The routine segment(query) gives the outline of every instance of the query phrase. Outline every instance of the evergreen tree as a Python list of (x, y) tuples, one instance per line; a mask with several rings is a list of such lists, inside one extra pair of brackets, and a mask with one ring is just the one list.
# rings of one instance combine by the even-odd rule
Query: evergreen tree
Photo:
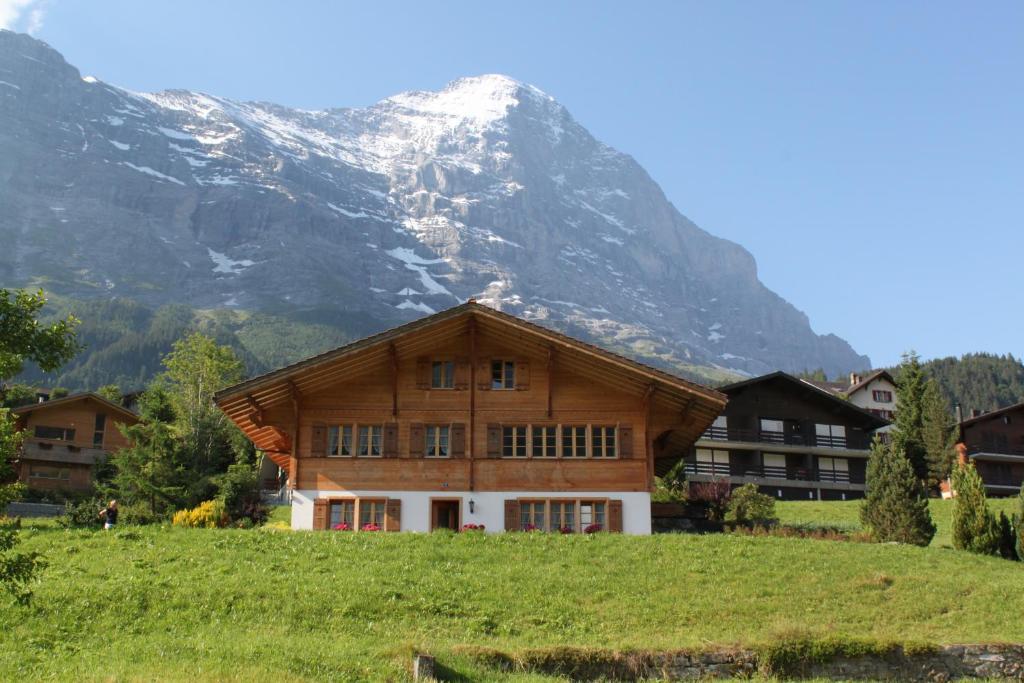
[(956, 436), (955, 425), (950, 409), (935, 380), (928, 380), (925, 384), (922, 409), (922, 438), (925, 449), (928, 468), (927, 484), (930, 489), (937, 490), (940, 483), (949, 477), (955, 457), (954, 449)]
[(904, 354), (896, 379), (897, 387), (897, 408), (893, 427), (891, 434), (893, 452), (903, 454), (910, 462), (915, 476), (923, 482), (927, 481), (929, 476), (928, 460), (923, 435), (923, 408), (925, 388), (925, 381), (917, 353), (912, 351)]
[(1019, 560), (1016, 550), (1016, 542), (1014, 529), (1010, 519), (1005, 513), (1001, 511), (997, 520), (998, 538), (998, 553), (1002, 558), (1012, 560)]
[(122, 401), (123, 395), (119, 385), (115, 384), (106, 384), (98, 389), (96, 393), (109, 401), (120, 405)]
[(920, 481), (916, 476), (909, 461), (904, 455), (885, 445), (877, 439), (873, 442), (867, 472), (867, 495), (861, 507), (860, 514), (862, 523), (869, 529), (873, 539), (879, 542), (896, 542), (927, 546), (935, 534), (935, 528), (929, 512), (927, 498)]
[(185, 497), (187, 470), (182, 460), (179, 442), (175, 437), (173, 426), (174, 413), (167, 394), (157, 386), (140, 395), (140, 422), (121, 429), (131, 445), (114, 453), (110, 462), (114, 471), (107, 493), (130, 503), (146, 503), (153, 514), (161, 514), (190, 502)]
[(1015, 540), (1015, 548), (1018, 559), (1024, 562), (1024, 484), (1022, 484), (1021, 489), (1018, 495), (1018, 510), (1013, 517), (1013, 525)]
[(958, 464), (952, 471), (952, 487), (955, 494), (952, 513), (952, 528), (953, 544), (955, 548), (981, 554), (999, 555), (1000, 530), (998, 521), (988, 508), (982, 480), (972, 463)]

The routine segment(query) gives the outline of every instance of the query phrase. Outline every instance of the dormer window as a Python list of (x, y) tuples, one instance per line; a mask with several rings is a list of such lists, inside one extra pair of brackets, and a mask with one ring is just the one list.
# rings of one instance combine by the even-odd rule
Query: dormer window
[(515, 365), (514, 361), (506, 360), (493, 360), (491, 366), (491, 388), (496, 390), (509, 389), (507, 390), (515, 389)]
[(448, 360), (444, 361), (432, 361), (431, 384), (431, 389), (453, 389), (454, 385), (455, 365), (453, 361)]

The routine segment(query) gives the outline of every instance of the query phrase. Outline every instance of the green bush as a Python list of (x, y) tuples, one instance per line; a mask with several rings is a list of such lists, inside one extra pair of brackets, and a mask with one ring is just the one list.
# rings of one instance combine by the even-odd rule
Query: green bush
[(167, 516), (159, 513), (154, 513), (149, 505), (145, 503), (130, 503), (132, 504), (119, 505), (119, 513), (118, 524), (133, 525), (138, 526), (163, 523), (167, 521)]
[(65, 502), (65, 513), (56, 519), (59, 525), (66, 528), (80, 528), (99, 527), (102, 522), (98, 515), (99, 511), (105, 507), (105, 502), (97, 498), (88, 498), (77, 502), (69, 501)]
[(988, 508), (982, 480), (972, 463), (957, 465), (952, 472), (951, 485), (955, 494), (952, 515), (952, 536), (954, 548), (985, 555), (1000, 555), (1000, 529), (998, 521)]
[(1023, 482), (1018, 497), (1018, 511), (1013, 516), (1013, 531), (1015, 542), (1015, 549), (1018, 560), (1024, 561), (1024, 484)]
[(755, 484), (745, 484), (732, 491), (725, 518), (727, 521), (742, 525), (771, 525), (778, 521), (775, 511), (775, 498), (759, 492)]

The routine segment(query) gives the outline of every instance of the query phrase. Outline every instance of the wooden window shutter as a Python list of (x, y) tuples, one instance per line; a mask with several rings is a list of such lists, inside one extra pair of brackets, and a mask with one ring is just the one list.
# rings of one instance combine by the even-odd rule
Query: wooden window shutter
[(487, 458), (501, 458), (502, 434), (501, 424), (487, 424)]
[(618, 426), (617, 442), (619, 457), (627, 459), (633, 457), (633, 427), (629, 424), (623, 424)]
[(322, 423), (314, 423), (312, 427), (311, 440), (311, 457), (323, 457), (326, 455), (327, 441), (327, 426)]
[(385, 525), (384, 530), (388, 532), (397, 532), (401, 530), (401, 499), (389, 498), (386, 503), (385, 510)]
[(520, 505), (518, 499), (506, 499), (504, 516), (505, 526), (505, 531), (520, 531)]
[(454, 377), (453, 385), (455, 390), (459, 390), (464, 391), (469, 389), (470, 381), (470, 363), (468, 358), (464, 357), (459, 357), (455, 358)]
[(529, 390), (530, 386), (530, 364), (528, 360), (517, 360), (515, 363), (515, 390)]
[(431, 362), (429, 358), (423, 357), (417, 358), (416, 385), (419, 390), (429, 390), (431, 385)]
[(623, 530), (623, 505), (621, 500), (616, 499), (608, 501), (608, 532), (621, 533)]
[(328, 526), (329, 499), (314, 499), (313, 520), (313, 530), (326, 530)]
[(398, 458), (398, 424), (395, 422), (391, 422), (384, 425), (383, 434), (383, 449), (382, 456), (385, 458)]
[(491, 364), (490, 360), (485, 360), (478, 364), (476, 380), (478, 390), (486, 391), (491, 389)]
[(451, 457), (458, 458), (466, 457), (466, 428), (464, 423), (453, 423), (450, 429), (450, 441)]
[(423, 457), (425, 452), (425, 431), (423, 423), (412, 423), (410, 426), (410, 431), (409, 452), (411, 457)]

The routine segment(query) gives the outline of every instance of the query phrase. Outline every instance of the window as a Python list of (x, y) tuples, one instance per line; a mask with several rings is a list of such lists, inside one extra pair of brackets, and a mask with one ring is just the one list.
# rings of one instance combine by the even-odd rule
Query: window
[(450, 427), (446, 425), (442, 426), (438, 425), (428, 425), (426, 428), (426, 442), (425, 457), (446, 458), (449, 456), (449, 443)]
[(730, 468), (729, 451), (723, 450), (701, 449), (696, 449), (696, 465), (693, 473), (720, 476), (730, 476)]
[(576, 531), (575, 520), (575, 515), (576, 501), (562, 501), (552, 500), (550, 503), (550, 519), (551, 531), (557, 531), (561, 530), (570, 531)]
[(513, 361), (501, 360), (493, 360), (491, 366), (492, 377), (491, 386), (492, 389), (515, 389), (515, 364)]
[(778, 434), (780, 435), (783, 433), (784, 429), (782, 420), (768, 419), (762, 418), (760, 421), (760, 431), (764, 433)]
[(875, 409), (871, 408), (873, 409), (868, 409), (869, 412), (883, 419), (891, 420), (893, 416), (893, 412), (889, 410), (885, 409)]
[(342, 501), (331, 501), (330, 506), (329, 527), (333, 529), (341, 524), (345, 524), (349, 530), (354, 529), (355, 515), (355, 500), (344, 500)]
[(99, 413), (95, 417), (93, 440), (93, 445), (97, 447), (101, 447), (103, 443), (106, 419), (106, 414)]
[(891, 391), (883, 390), (873, 390), (872, 395), (874, 401), (880, 403), (891, 403), (893, 399)]
[(839, 425), (816, 424), (816, 445), (820, 447), (833, 448), (846, 448), (846, 437), (845, 426)]
[(361, 529), (371, 524), (376, 526), (381, 529), (384, 529), (384, 518), (386, 501), (379, 499), (370, 500), (364, 499), (359, 499), (359, 517)]
[(502, 453), (502, 457), (527, 457), (527, 426), (507, 426), (503, 428)]
[(848, 460), (844, 458), (818, 457), (819, 481), (849, 483), (849, 471)]
[(592, 525), (597, 525), (602, 529), (606, 529), (605, 508), (605, 503), (593, 501), (580, 501), (580, 520), (581, 530), (586, 530), (586, 528)]
[(40, 425), (35, 427), (33, 435), (37, 438), (54, 440), (73, 441), (75, 437), (75, 429), (71, 428), (44, 426)]
[(534, 426), (532, 429), (532, 457), (537, 458), (553, 458), (557, 456), (557, 428), (554, 426)]
[(709, 428), (705, 432), (702, 437), (706, 439), (727, 440), (728, 434), (727, 416), (722, 415), (717, 417)]
[(382, 426), (378, 425), (371, 426), (359, 426), (359, 448), (358, 455), (361, 457), (379, 457), (381, 453)]
[(347, 457), (352, 455), (352, 434), (353, 427), (350, 425), (337, 425), (328, 427), (328, 445), (327, 456), (336, 456)]
[(763, 453), (763, 470), (765, 478), (778, 478), (783, 479), (787, 478), (786, 456), (783, 454)]
[(591, 433), (592, 457), (599, 458), (614, 458), (616, 455), (616, 428), (612, 426), (592, 426)]
[(547, 530), (545, 510), (546, 510), (546, 501), (525, 501), (520, 503), (520, 524), (522, 530)]
[(56, 480), (68, 480), (70, 476), (70, 470), (67, 468), (47, 467), (31, 466), (29, 474), (29, 478)]
[(450, 389), (454, 388), (454, 361), (434, 361), (432, 365), (431, 384), (431, 388), (436, 389)]
[(562, 458), (586, 457), (587, 453), (586, 434), (586, 426), (562, 426)]

